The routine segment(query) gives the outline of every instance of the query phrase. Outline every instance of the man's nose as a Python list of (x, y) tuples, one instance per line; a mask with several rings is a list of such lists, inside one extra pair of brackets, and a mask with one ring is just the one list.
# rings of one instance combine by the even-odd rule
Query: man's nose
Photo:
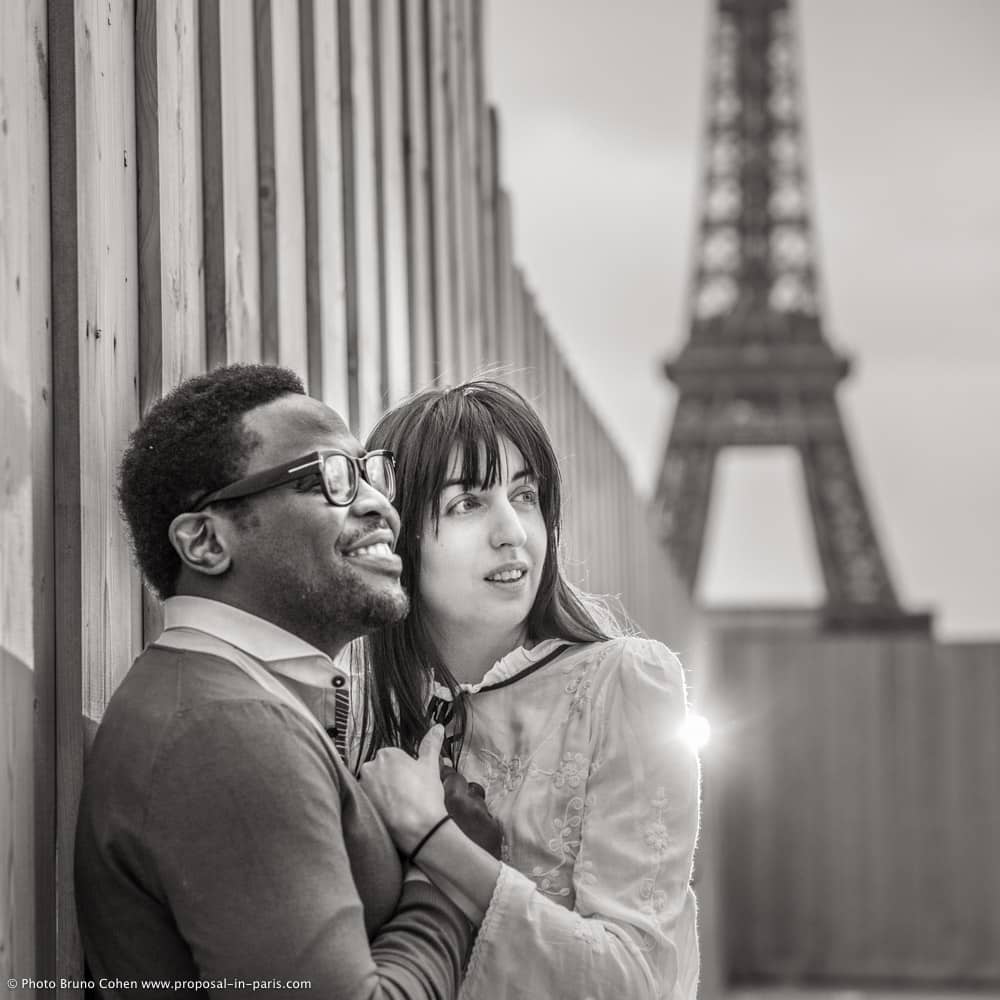
[(517, 512), (505, 497), (494, 507), (491, 540), (494, 547), (501, 547), (505, 545), (520, 547), (526, 543), (527, 537), (525, 529)]
[(357, 495), (351, 506), (351, 513), (358, 517), (363, 517), (373, 514), (380, 516), (388, 522), (394, 534), (398, 536), (400, 523), (398, 513), (386, 496), (362, 478), (359, 483)]

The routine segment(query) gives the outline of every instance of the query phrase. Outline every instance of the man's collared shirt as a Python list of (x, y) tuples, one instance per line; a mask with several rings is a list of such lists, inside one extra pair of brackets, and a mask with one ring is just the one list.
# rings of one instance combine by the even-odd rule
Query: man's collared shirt
[[(276, 677), (301, 700), (317, 719), (333, 741), (343, 760), (347, 761), (347, 732), (350, 707), (350, 676), (340, 658), (334, 660), (315, 647), (271, 622), (223, 602), (192, 596), (176, 596), (164, 601), (164, 635), (176, 629), (193, 629), (251, 657)], [(225, 658), (225, 648), (218, 652)]]

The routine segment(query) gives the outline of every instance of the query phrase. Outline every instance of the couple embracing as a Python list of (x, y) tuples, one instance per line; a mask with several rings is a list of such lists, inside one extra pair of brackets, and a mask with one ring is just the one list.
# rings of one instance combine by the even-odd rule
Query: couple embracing
[(92, 979), (181, 983), (170, 995), (313, 995), (335, 1000), (491, 998), (694, 998), (698, 968), (694, 897), (689, 886), (698, 821), (698, 763), (677, 735), (687, 709), (682, 667), (662, 644), (620, 633), (606, 609), (568, 584), (559, 566), (560, 474), (550, 439), (532, 407), (514, 390), (490, 380), (419, 393), (384, 416), (362, 447), (336, 412), (306, 394), (294, 373), (267, 366), (229, 366), (186, 381), (152, 408), (134, 433), (121, 465), (119, 495), (142, 574), (164, 602), (164, 631), (141, 654), (109, 702), (87, 763), (77, 831), (75, 874), (81, 932)]

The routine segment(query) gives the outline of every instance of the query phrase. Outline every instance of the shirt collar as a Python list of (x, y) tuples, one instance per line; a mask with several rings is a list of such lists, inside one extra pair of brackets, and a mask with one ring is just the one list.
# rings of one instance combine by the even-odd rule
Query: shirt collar
[(164, 631), (174, 628), (190, 628), (209, 634), (259, 660), (270, 670), (307, 684), (329, 686), (336, 676), (348, 674), (344, 667), (347, 658), (338, 657), (336, 662), (315, 647), (271, 622), (223, 602), (192, 596), (175, 596), (164, 601)]

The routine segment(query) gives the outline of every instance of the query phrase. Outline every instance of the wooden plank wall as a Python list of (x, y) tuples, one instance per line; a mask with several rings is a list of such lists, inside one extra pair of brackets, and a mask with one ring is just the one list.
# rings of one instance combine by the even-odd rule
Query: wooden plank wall
[[(53, 923), (41, 920), (36, 933), (36, 890), (42, 906), (55, 913), (55, 872), (50, 864), (55, 845), (54, 764), (55, 733), (52, 565), (52, 386), (51, 382), (47, 80), (48, 38), (45, 0), (0, 5), (0, 359), (0, 427), (5, 442), (0, 467), (0, 979), (19, 978), (34, 972), (36, 947), (42, 939), (51, 948)], [(30, 995), (15, 988), (13, 996)]]
[(86, 737), (142, 643), (160, 628), (160, 607), (141, 587), (117, 512), (114, 488), (118, 459), (141, 413), (182, 378), (225, 362), (266, 360), (292, 367), (363, 436), (385, 408), (425, 384), (496, 372), (529, 395), (552, 431), (565, 473), (567, 559), (572, 577), (589, 589), (618, 599), (648, 632), (684, 649), (693, 619), (684, 592), (659, 549), (622, 458), (574, 374), (572, 338), (557, 338), (544, 316), (544, 290), (531, 288), (516, 261), (513, 198), (503, 185), (500, 123), (484, 92), (482, 0), (20, 0), (0, 5), (0, 253), (3, 427), (0, 650), (0, 969), (76, 978), (82, 973), (73, 917), (71, 849)]
[(995, 770), (1000, 754), (1000, 644), (937, 644), (928, 638), (814, 637), (805, 632), (743, 631), (726, 632), (717, 643), (705, 705), (714, 722), (706, 779), (722, 814), (705, 818), (719, 827), (715, 848), (723, 861), (721, 905), (728, 976), (736, 982), (875, 984), (929, 988), (938, 985), (996, 988), (1000, 982), (1000, 870), (995, 856), (1000, 839), (1000, 791)]

